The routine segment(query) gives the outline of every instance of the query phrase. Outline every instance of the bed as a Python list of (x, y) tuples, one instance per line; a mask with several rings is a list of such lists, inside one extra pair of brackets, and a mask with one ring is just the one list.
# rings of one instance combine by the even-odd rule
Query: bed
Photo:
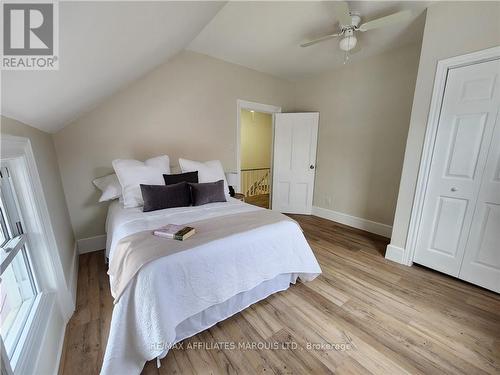
[[(311, 281), (320, 274), (321, 270), (298, 224), (283, 216), (282, 220), (240, 231), (216, 240), (159, 258), (144, 264), (115, 299), (110, 329), (101, 374), (140, 374), (146, 361), (163, 358), (174, 344), (206, 329), (274, 293), (285, 290), (299, 278), (303, 281)], [(140, 207), (125, 209), (117, 200), (110, 205), (106, 225), (107, 239), (106, 256), (111, 264), (120, 260), (119, 245), (137, 233), (146, 233), (167, 224), (184, 224), (202, 221), (231, 220), (255, 213), (259, 215), (270, 215), (271, 211), (256, 207), (232, 198), (227, 202), (212, 203), (201, 206), (180, 207), (143, 213)], [(112, 286), (114, 275), (110, 274), (110, 281)]]

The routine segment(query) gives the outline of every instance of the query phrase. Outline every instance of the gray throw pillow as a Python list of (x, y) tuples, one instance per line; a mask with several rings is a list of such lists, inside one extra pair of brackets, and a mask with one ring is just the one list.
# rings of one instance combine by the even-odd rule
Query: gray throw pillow
[(198, 183), (198, 171), (194, 171), (192, 172), (188, 172), (177, 174), (164, 174), (163, 176), (165, 183), (165, 185), (169, 185), (174, 184), (185, 181), (185, 182), (190, 183)]
[(191, 188), (192, 202), (194, 206), (204, 205), (204, 204), (216, 202), (226, 202), (226, 199), (224, 189), (224, 180), (220, 180), (216, 182), (202, 183), (189, 183)]
[(169, 185), (147, 185), (141, 184), (140, 187), (144, 203), (143, 212), (147, 212), (169, 208), (190, 206), (191, 201), (190, 188), (187, 182), (180, 182), (180, 183)]

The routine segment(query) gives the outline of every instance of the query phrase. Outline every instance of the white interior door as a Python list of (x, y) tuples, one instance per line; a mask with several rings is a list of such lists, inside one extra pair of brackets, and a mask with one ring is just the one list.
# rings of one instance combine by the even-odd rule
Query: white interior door
[(500, 122), (500, 114), (496, 119), (496, 123), (484, 174), (478, 198), (470, 232), (465, 251), (464, 259), (459, 274), (460, 278), (500, 293)]
[(311, 214), (312, 208), (316, 161), (317, 135), (318, 129), (319, 113), (276, 113), (274, 121), (275, 125), (274, 136), (273, 169), (272, 209), (281, 212), (303, 214)]
[(414, 260), (415, 262), (454, 276), (458, 276), (462, 262), (475, 209), (499, 107), (500, 62), (495, 60), (450, 70), (448, 74), (427, 187)]

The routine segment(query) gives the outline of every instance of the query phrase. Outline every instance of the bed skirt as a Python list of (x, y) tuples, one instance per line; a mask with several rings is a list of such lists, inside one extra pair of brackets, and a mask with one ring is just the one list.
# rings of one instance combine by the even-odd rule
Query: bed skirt
[[(195, 335), (232, 316), (245, 309), (251, 305), (264, 299), (275, 293), (289, 289), (290, 284), (295, 284), (299, 275), (296, 273), (279, 275), (273, 279), (267, 280), (250, 290), (239, 293), (223, 302), (209, 307), (203, 311), (188, 318), (177, 325), (176, 330), (176, 338), (174, 342), (154, 343), (150, 343), (166, 349), (156, 358), (160, 359), (165, 357), (172, 346), (187, 338)], [(114, 361), (112, 368), (101, 369), (101, 374), (106, 373), (106, 374), (115, 373), (140, 374), (145, 363), (139, 368), (137, 368), (137, 359), (129, 358), (124, 358), (120, 362)]]
[[(277, 292), (286, 290), (291, 284), (295, 284), (298, 275), (292, 274), (282, 274), (273, 279), (264, 282), (249, 291), (240, 293), (226, 301), (210, 307), (203, 311), (185, 320), (178, 325), (176, 329), (177, 336), (175, 342), (177, 343), (196, 334), (237, 313), (245, 309), (256, 302), (260, 301)], [(159, 357), (162, 358), (168, 353), (166, 352)]]

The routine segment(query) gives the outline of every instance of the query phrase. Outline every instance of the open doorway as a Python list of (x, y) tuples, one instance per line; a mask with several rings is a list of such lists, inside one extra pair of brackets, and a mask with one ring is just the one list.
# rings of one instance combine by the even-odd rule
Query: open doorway
[(244, 197), (245, 202), (265, 208), (271, 208), (272, 180), (273, 138), (273, 113), (280, 112), (282, 108), (249, 102), (238, 101), (238, 161), (239, 183), (239, 191)]
[(241, 191), (245, 196), (245, 202), (265, 208), (269, 208), (271, 185), (271, 176), (272, 140), (272, 125), (273, 123), (272, 114), (260, 112), (253, 110), (242, 109), (240, 115), (240, 126), (241, 168), (240, 181)]

